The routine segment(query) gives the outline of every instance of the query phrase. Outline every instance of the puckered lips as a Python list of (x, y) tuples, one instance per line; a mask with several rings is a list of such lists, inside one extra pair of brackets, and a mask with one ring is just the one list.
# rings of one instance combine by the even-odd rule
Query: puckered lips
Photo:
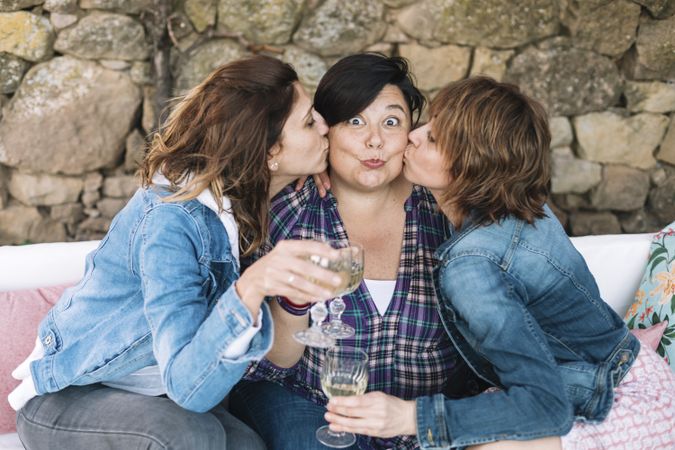
[(376, 169), (380, 168), (385, 165), (385, 161), (384, 161), (380, 159), (370, 159), (368, 160), (364, 160), (360, 163), (370, 169)]

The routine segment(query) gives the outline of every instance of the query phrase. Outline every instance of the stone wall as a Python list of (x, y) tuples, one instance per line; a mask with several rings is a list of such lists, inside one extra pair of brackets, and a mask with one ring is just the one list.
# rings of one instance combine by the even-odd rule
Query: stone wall
[(341, 56), (366, 50), (405, 56), (411, 61), (420, 86), (431, 98), (445, 83), (480, 73), (516, 83), (544, 103), (550, 112), (553, 135), (552, 204), (571, 235), (653, 231), (675, 219), (675, 0), (284, 0), (0, 0), (0, 244), (100, 238), (138, 185), (134, 172), (142, 156), (146, 137), (155, 127), (165, 99), (185, 92), (218, 65), (253, 52), (264, 52), (294, 64), (307, 88), (313, 90), (326, 69)]

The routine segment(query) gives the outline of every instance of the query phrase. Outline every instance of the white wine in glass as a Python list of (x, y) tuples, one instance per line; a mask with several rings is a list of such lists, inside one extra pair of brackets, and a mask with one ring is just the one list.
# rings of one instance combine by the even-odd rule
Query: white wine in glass
[[(339, 256), (334, 259), (323, 258), (317, 255), (308, 255), (307, 259), (314, 264), (334, 272), (340, 277), (341, 281), (340, 286), (326, 285), (318, 283), (334, 294), (331, 295), (337, 295), (345, 289), (350, 282), (351, 272), (351, 253), (345, 242), (335, 240), (326, 242), (334, 248), (339, 250)], [(322, 299), (310, 308), (311, 326), (307, 329), (296, 332), (293, 336), (296, 341), (308, 346), (320, 348), (327, 348), (332, 347), (335, 343), (334, 338), (328, 335), (323, 332), (321, 326), (328, 314), (328, 310), (325, 304), (326, 299)]]
[[(327, 350), (324, 359), (320, 374), (322, 389), (328, 397), (359, 395), (365, 393), (368, 381), (368, 355), (362, 350), (351, 347), (334, 347)], [(329, 427), (325, 425), (316, 430), (316, 437), (321, 443), (331, 448), (346, 448), (357, 442), (354, 433), (336, 432), (331, 431)]]
[(354, 328), (344, 323), (341, 319), (342, 314), (346, 307), (344, 300), (341, 297), (355, 291), (359, 286), (363, 278), (364, 270), (364, 250), (361, 245), (350, 243), (348, 248), (351, 255), (351, 260), (349, 280), (344, 290), (339, 293), (330, 303), (329, 307), (330, 313), (330, 321), (322, 325), (323, 332), (334, 339), (342, 339), (354, 336), (355, 332)]

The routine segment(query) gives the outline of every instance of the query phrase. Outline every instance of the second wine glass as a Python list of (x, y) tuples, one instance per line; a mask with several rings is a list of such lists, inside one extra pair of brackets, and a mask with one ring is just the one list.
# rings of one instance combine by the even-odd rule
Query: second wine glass
[[(339, 251), (337, 257), (333, 259), (324, 258), (317, 255), (307, 255), (307, 259), (314, 264), (334, 272), (340, 277), (343, 282), (338, 286), (324, 286), (337, 295), (345, 290), (350, 281), (351, 271), (351, 253), (346, 241), (333, 240), (325, 242)], [(325, 304), (325, 298), (314, 304), (310, 310), (311, 326), (307, 329), (299, 331), (294, 334), (294, 339), (302, 344), (313, 347), (324, 348), (332, 347), (335, 342), (334, 338), (328, 335), (323, 332), (321, 326), (328, 314), (328, 310)]]
[(363, 278), (364, 270), (364, 248), (359, 244), (349, 243), (347, 249), (351, 257), (349, 282), (345, 289), (336, 296), (329, 304), (330, 318), (330, 322), (322, 324), (322, 331), (333, 339), (342, 339), (354, 336), (355, 332), (354, 328), (344, 323), (341, 318), (346, 306), (342, 297), (355, 291), (359, 286)]

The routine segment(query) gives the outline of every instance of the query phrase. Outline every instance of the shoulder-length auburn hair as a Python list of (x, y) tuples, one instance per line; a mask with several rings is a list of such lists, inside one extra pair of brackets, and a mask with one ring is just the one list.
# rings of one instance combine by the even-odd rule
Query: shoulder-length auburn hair
[(220, 209), (224, 206), (220, 198), (224, 195), (231, 199), (232, 211), (239, 227), (239, 243), (243, 256), (249, 255), (263, 243), (268, 229), (268, 197), (271, 175), (267, 163), (269, 150), (279, 139), (296, 97), (294, 83), (299, 79), (291, 66), (271, 57), (254, 56), (226, 64), (218, 68), (177, 103), (165, 123), (153, 137), (149, 150), (140, 168), (142, 183), (146, 187), (152, 184), (152, 176), (159, 171), (169, 180), (176, 191), (165, 201), (184, 201), (196, 198), (203, 190), (210, 188)]
[(517, 86), (499, 82), (487, 77), (474, 77), (452, 83), (438, 93), (431, 103), (430, 115), (433, 119), (433, 134), (449, 168), (451, 178), (449, 186), (441, 198), (441, 203), (453, 207), (461, 220), (469, 216), (479, 224), (490, 224), (511, 215), (529, 223), (544, 216), (543, 207), (547, 197), (550, 178), (550, 134), (546, 111), (539, 103), (520, 92)]

